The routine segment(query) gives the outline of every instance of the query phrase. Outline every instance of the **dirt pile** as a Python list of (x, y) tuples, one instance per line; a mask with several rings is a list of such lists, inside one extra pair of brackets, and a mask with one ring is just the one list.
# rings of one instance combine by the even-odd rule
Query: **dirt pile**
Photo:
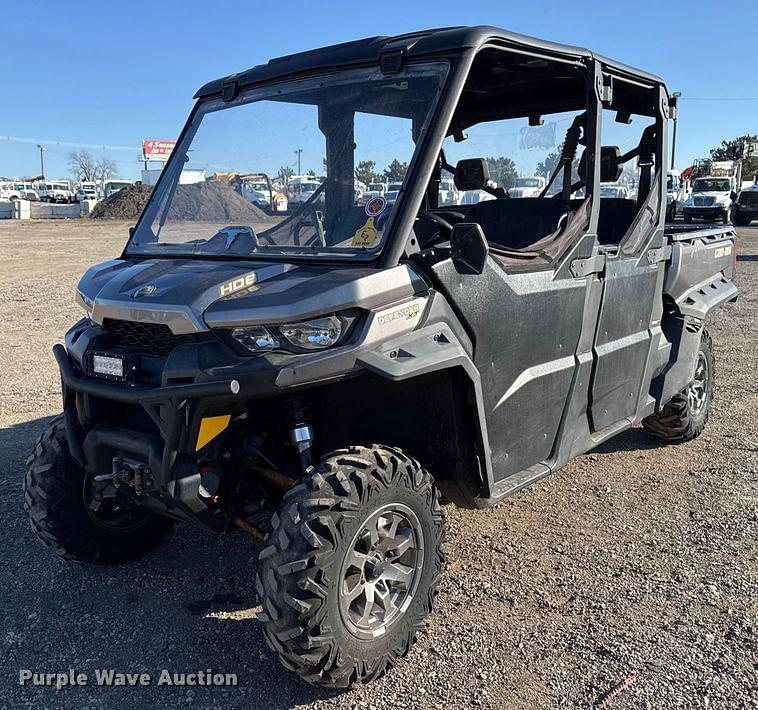
[(90, 216), (95, 219), (129, 220), (138, 219), (152, 192), (152, 187), (144, 184), (134, 184), (102, 200), (96, 204)]
[(181, 221), (185, 220), (209, 222), (221, 221), (233, 224), (249, 224), (266, 219), (265, 213), (250, 203), (231, 187), (222, 183), (209, 181), (201, 183), (179, 185), (173, 199), (169, 214), (169, 220)]
[[(174, 195), (168, 217), (169, 221), (193, 221), (212, 222), (221, 221), (228, 223), (249, 224), (265, 220), (266, 216), (264, 212), (250, 203), (231, 187), (222, 183), (209, 181), (200, 183), (179, 185)], [(99, 202), (93, 210), (91, 217), (97, 219), (129, 220), (138, 218), (147, 202), (153, 187), (135, 184)]]

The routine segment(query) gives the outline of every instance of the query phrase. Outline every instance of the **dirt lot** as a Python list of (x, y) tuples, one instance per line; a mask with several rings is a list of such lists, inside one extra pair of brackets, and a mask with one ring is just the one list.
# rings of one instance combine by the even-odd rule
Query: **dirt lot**
[[(125, 223), (0, 223), (0, 289), (3, 305), (0, 394), (0, 520), (5, 530), (2, 573), (2, 707), (376, 707), (477, 707), (511, 708), (590, 707), (610, 688), (634, 672), (637, 681), (613, 702), (613, 708), (758, 708), (757, 641), (758, 560), (758, 227), (739, 230), (741, 301), (724, 309), (710, 324), (717, 350), (718, 388), (712, 420), (703, 437), (688, 445), (660, 447), (639, 429), (628, 432), (495, 508), (478, 512), (449, 509), (448, 571), (429, 628), (404, 663), (374, 685), (342, 694), (313, 689), (282, 668), (265, 645), (258, 622), (253, 576), (259, 544), (244, 534), (218, 538), (187, 525), (180, 526), (155, 554), (124, 567), (92, 569), (61, 562), (35, 540), (22, 513), (21, 483), (25, 457), (50, 417), (59, 411), (59, 385), (50, 348), (80, 314), (73, 302), (74, 285), (87, 265), (118, 254), (128, 228)], [(93, 675), (98, 668), (159, 673), (161, 669), (188, 672), (207, 669), (239, 674), (238, 688), (220, 689), (178, 687), (49, 689), (19, 687), (19, 669), (58, 673), (73, 668)]]

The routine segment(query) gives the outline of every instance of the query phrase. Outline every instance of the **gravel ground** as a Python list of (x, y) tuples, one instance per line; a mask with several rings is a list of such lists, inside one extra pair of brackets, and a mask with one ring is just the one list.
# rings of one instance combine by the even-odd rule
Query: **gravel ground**
[[(757, 581), (758, 393), (758, 227), (739, 230), (741, 301), (722, 310), (710, 325), (717, 351), (718, 387), (711, 423), (697, 442), (662, 448), (638, 429), (627, 432), (492, 510), (472, 511), (449, 509), (448, 571), (430, 625), (406, 660), (386, 677), (368, 687), (340, 694), (312, 688), (282, 668), (265, 645), (258, 622), (253, 576), (259, 544), (243, 534), (215, 537), (188, 525), (180, 526), (157, 552), (140, 561), (117, 568), (85, 568), (60, 561), (36, 541), (22, 513), (20, 487), (26, 455), (51, 416), (60, 411), (59, 386), (50, 348), (79, 315), (72, 288), (86, 266), (119, 253), (128, 228), (125, 224), (78, 222), (0, 223), (0, 285), (4, 307), (0, 355), (5, 370), (0, 381), (0, 515), (5, 532), (2, 573), (2, 707), (214, 707), (503, 708), (592, 707), (610, 688), (634, 673), (637, 680), (614, 700), (612, 708), (758, 708)], [(188, 672), (209, 668), (239, 675), (238, 688), (151, 687), (134, 689), (91, 687), (63, 689), (19, 687), (19, 670), (93, 673), (98, 667), (158, 675), (161, 669)]]

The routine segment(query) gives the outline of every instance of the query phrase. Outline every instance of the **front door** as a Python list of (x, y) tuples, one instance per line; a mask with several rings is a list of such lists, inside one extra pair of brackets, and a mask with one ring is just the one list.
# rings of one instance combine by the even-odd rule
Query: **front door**
[(474, 361), (481, 379), (493, 474), (496, 482), (550, 458), (569, 395), (577, 361), (576, 357), (583, 321), (588, 282), (586, 278), (574, 278), (568, 269), (557, 272), (550, 269), (509, 271), (490, 255), (482, 274), (458, 274), (449, 258), (434, 268), (436, 286), (447, 294), (474, 340)]

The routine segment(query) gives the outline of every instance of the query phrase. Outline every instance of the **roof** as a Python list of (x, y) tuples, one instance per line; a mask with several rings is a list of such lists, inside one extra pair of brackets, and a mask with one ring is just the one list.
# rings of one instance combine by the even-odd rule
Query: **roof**
[(657, 76), (596, 54), (585, 48), (560, 44), (515, 33), (491, 26), (464, 26), (426, 30), (397, 36), (377, 36), (325, 47), (273, 59), (266, 63), (207, 83), (195, 94), (195, 98), (207, 97), (220, 94), (225, 83), (235, 81), (242, 87), (307, 71), (319, 70), (352, 65), (375, 63), (383, 52), (403, 50), (407, 59), (417, 59), (423, 57), (448, 54), (478, 48), (490, 41), (498, 41), (508, 45), (536, 50), (547, 54), (579, 59), (597, 59), (610, 68), (655, 83), (664, 84), (663, 80)]

